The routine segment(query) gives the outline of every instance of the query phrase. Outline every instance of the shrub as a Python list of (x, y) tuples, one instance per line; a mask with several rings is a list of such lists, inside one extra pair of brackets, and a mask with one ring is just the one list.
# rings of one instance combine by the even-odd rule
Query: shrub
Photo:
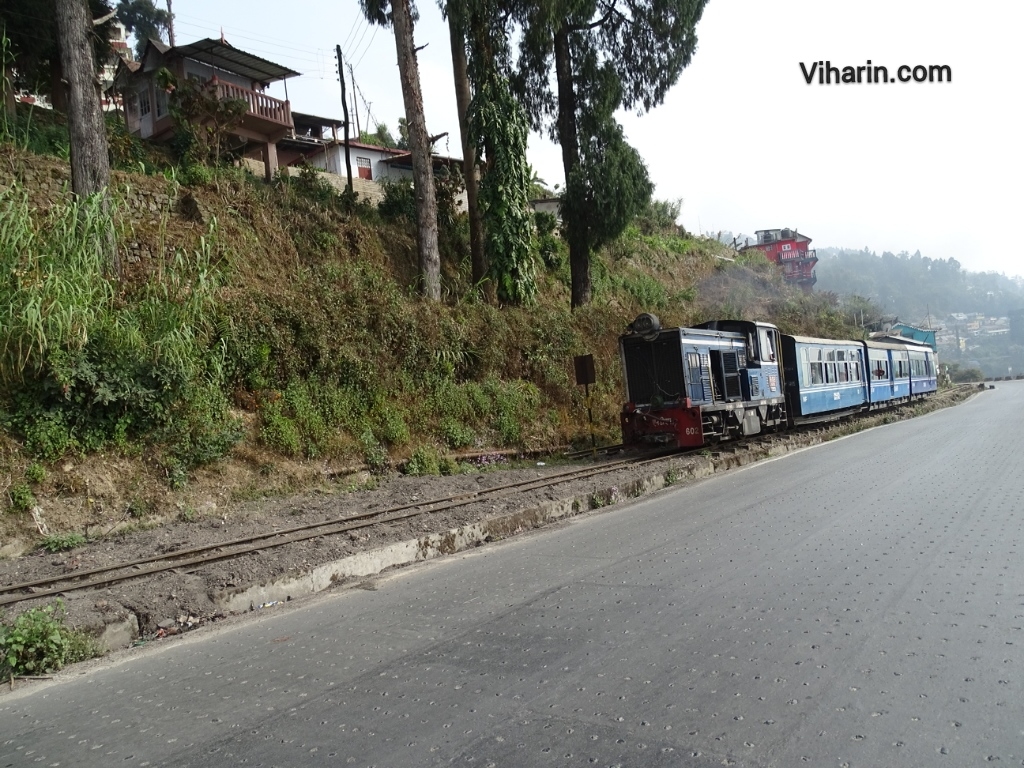
[(87, 540), (84, 535), (77, 533), (65, 533), (61, 534), (52, 534), (45, 537), (41, 544), (41, 548), (51, 553), (55, 553), (76, 548), (85, 544)]
[(147, 281), (133, 285), (124, 296), (109, 278), (101, 244), (113, 223), (98, 199), (53, 206), (46, 222), (34, 222), (24, 191), (14, 186), (0, 193), (0, 272), (13, 278), (0, 284), (0, 325), (5, 331), (0, 342), (0, 398), (5, 426), (24, 440), (28, 453), (53, 461), (68, 451), (92, 451), (111, 445), (123, 449), (132, 441), (165, 442), (187, 467), (224, 454), (241, 434), (228, 413), (214, 302), (219, 276), (215, 222), (192, 255), (179, 252)]
[(12, 508), (17, 511), (28, 511), (36, 505), (36, 500), (29, 486), (23, 483), (13, 485), (9, 488), (9, 492)]
[(463, 448), (473, 444), (476, 436), (474, 430), (465, 424), (454, 418), (446, 418), (441, 421), (439, 431), (441, 437), (449, 448), (454, 449)]
[(85, 634), (64, 626), (65, 611), (61, 600), (55, 604), (29, 610), (18, 616), (11, 622), (0, 621), (0, 671), (5, 676), (43, 674), (58, 670), (66, 665), (98, 655), (98, 649), (93, 641)]
[(375, 474), (385, 474), (390, 467), (390, 457), (386, 449), (377, 439), (371, 430), (367, 429), (362, 434), (359, 441), (362, 449), (364, 461), (371, 472)]
[(433, 475), (438, 475), (441, 473), (440, 464), (440, 455), (437, 449), (432, 446), (419, 446), (405, 464), (403, 470), (405, 474), (414, 476)]
[(46, 477), (46, 470), (40, 463), (32, 463), (26, 468), (25, 473), (26, 480), (34, 484), (39, 484), (45, 481)]

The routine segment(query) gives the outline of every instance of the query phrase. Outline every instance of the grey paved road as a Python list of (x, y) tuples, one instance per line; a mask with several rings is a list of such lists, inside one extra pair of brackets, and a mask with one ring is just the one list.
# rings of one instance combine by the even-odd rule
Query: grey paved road
[(193, 636), (63, 682), (0, 698), (0, 766), (331, 766), (719, 766), (960, 766), (1024, 764), (1022, 517), (1024, 446), (1024, 383), (1006, 383), (957, 408), (858, 435), (530, 536), (395, 574), (371, 588), (332, 595), (225, 631)]

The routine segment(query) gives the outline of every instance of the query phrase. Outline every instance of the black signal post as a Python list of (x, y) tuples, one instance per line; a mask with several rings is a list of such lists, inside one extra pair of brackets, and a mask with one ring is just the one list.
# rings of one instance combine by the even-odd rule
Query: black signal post
[(594, 429), (592, 406), (592, 399), (588, 389), (590, 385), (596, 383), (594, 360), (592, 354), (574, 356), (574, 363), (576, 383), (585, 387), (585, 402), (587, 409), (592, 447), (592, 456), (596, 458), (596, 439)]

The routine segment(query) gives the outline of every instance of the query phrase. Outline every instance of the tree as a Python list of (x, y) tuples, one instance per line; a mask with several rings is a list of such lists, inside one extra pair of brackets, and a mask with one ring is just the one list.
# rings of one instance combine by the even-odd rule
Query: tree
[[(588, 303), (591, 297), (590, 251), (628, 221), (626, 214), (641, 212), (650, 198), (650, 183), (638, 154), (626, 142), (612, 115), (619, 108), (638, 108), (645, 112), (659, 104), (691, 59), (696, 47), (695, 29), (707, 0), (525, 0), (512, 12), (521, 29), (516, 87), (535, 129), (549, 128), (551, 135), (561, 146), (566, 189), (562, 208), (570, 254), (573, 308)], [(613, 185), (625, 181), (629, 186), (619, 194)], [(615, 179), (601, 177), (607, 171), (615, 171)], [(606, 212), (595, 209), (594, 204), (608, 205)], [(555, 69), (555, 84), (552, 90), (550, 71)]]
[(443, 9), (448, 20), (457, 108), (463, 157), (463, 173), (466, 190), (470, 241), (472, 282), (476, 285), (481, 285), (487, 276), (487, 261), (484, 249), (483, 224), (479, 202), (479, 175), (477, 163), (477, 148), (471, 137), (469, 122), (469, 111), (472, 95), (468, 72), (466, 27), (468, 22), (463, 0), (447, 0)]
[(168, 12), (157, 7), (152, 0), (120, 0), (117, 6), (117, 18), (135, 38), (135, 49), (137, 58), (141, 58), (149, 39), (163, 40), (163, 32), (168, 32), (173, 16)]
[(414, 14), (409, 0), (360, 0), (364, 14), (371, 23), (394, 27), (399, 73), (408, 124), (409, 146), (413, 168), (413, 179), (416, 197), (419, 265), (422, 294), (429, 300), (438, 301), (441, 295), (436, 191), (434, 185), (430, 142), (426, 127), (414, 39)]
[(375, 132), (361, 131), (359, 141), (363, 143), (388, 148), (397, 148), (397, 143), (389, 129), (385, 123), (379, 123)]
[[(525, 158), (529, 124), (525, 113), (514, 97), (509, 80), (511, 61), (509, 18), (506, 8), (494, 0), (451, 0), (446, 6), (451, 34), (457, 93), (462, 103), (470, 97), (470, 81), (473, 93), (466, 107), (464, 122), (460, 102), (460, 126), (463, 130), (464, 157), (469, 161), (484, 159), (478, 193), (481, 244), (473, 243), (473, 276), (477, 282), (485, 275), (493, 280), (498, 298), (509, 303), (525, 303), (532, 299), (536, 291), (533, 246), (535, 235), (532, 210), (529, 205), (530, 170)], [(473, 235), (474, 210), (470, 205), (471, 239)], [(465, 57), (465, 76), (460, 72)]]
[[(68, 123), (69, 127), (72, 188), (75, 195), (80, 198), (96, 195), (103, 196), (103, 209), (107, 209), (107, 191), (110, 175), (106, 128), (100, 104), (100, 96), (97, 82), (92, 37), (94, 25), (86, 0), (56, 0), (55, 5), (62, 71), (67, 75), (69, 95)], [(101, 245), (107, 249), (113, 275), (119, 278), (122, 271), (113, 232), (110, 228), (106, 243)]]
[(191, 79), (179, 81), (169, 69), (161, 68), (156, 74), (157, 85), (169, 94), (168, 111), (180, 131), (188, 135), (190, 142), (187, 159), (206, 165), (218, 166), (232, 130), (239, 125), (248, 111), (249, 105), (244, 99), (221, 98), (217, 77), (204, 82)]
[[(24, 89), (36, 94), (48, 96), (54, 108), (62, 112), (67, 110), (65, 78), (62, 68), (57, 26), (55, 0), (4, 0), (0, 5), (0, 25), (8, 41), (9, 67), (8, 71), (13, 91)], [(89, 37), (95, 70), (111, 56), (109, 33), (114, 18), (105, 0), (88, 0), (87, 8), (90, 19), (106, 19), (95, 27)]]

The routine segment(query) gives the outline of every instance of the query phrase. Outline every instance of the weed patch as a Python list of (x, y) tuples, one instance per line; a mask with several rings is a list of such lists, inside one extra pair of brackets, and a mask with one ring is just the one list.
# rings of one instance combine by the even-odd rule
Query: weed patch
[(65, 626), (65, 612), (62, 601), (54, 604), (29, 610), (10, 621), (0, 620), (0, 675), (37, 675), (56, 671), (71, 663), (87, 659), (98, 655), (98, 650), (94, 642), (85, 634)]

